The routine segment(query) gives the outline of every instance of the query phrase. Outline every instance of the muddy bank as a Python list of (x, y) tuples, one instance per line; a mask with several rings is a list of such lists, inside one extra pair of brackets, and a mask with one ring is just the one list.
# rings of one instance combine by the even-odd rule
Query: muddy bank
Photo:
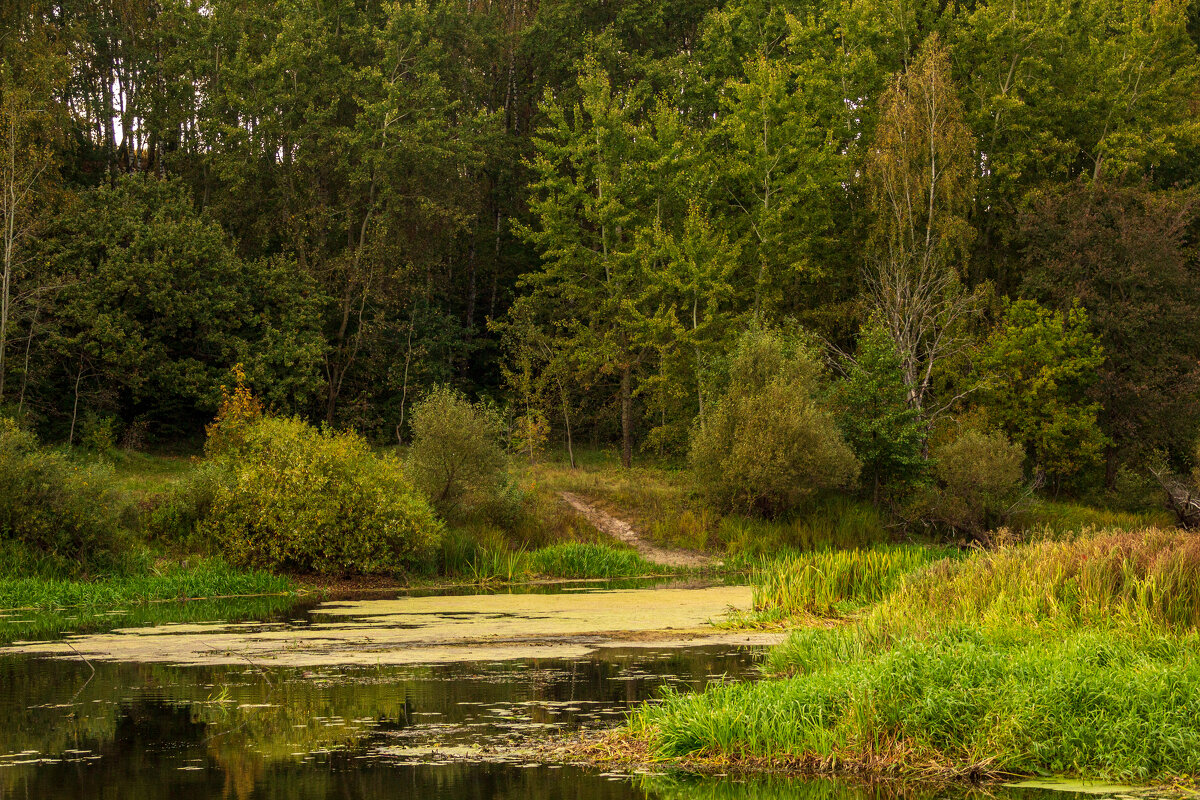
[(69, 637), (60, 641), (19, 643), (0, 649), (0, 653), (24, 653), (56, 658), (200, 665), (243, 664), (289, 666), (409, 664), (541, 658), (577, 658), (608, 647), (776, 644), (780, 633), (732, 632), (713, 627), (731, 611), (749, 609), (752, 591), (747, 587), (719, 587), (565, 591), (560, 594), (438, 596), (331, 602), (314, 607), (305, 623), (184, 624), (118, 629), (106, 634)]

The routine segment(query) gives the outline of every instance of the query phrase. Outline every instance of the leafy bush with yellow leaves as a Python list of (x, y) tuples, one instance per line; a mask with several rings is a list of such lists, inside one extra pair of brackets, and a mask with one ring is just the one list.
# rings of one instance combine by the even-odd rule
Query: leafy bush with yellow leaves
[(227, 559), (240, 566), (345, 575), (429, 570), (432, 566), (442, 537), (442, 525), (427, 502), (405, 477), (398, 459), (373, 453), (364, 440), (352, 433), (315, 428), (298, 419), (262, 417), (241, 427), (238, 444), (214, 456), (220, 475), (207, 515), (199, 522), (198, 533), (213, 542)]

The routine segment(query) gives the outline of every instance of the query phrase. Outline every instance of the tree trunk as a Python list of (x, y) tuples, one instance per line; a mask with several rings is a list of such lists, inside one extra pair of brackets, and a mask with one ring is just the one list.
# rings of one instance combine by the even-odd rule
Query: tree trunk
[(576, 467), (573, 449), (572, 435), (568, 409), (567, 397), (563, 383), (559, 380), (559, 384), (566, 435), (566, 442), (571, 470)]
[(620, 390), (622, 441), (622, 449), (621, 460), (623, 468), (630, 468), (632, 453), (632, 429), (631, 367), (627, 364), (622, 370)]
[(38, 316), (40, 312), (40, 302), (35, 308), (30, 323), (24, 356), (24, 362), (21, 385), (19, 395), (17, 412), (19, 418), (23, 411), (23, 407), (28, 381), (30, 357), (31, 346)]
[(408, 386), (409, 370), (411, 362), (412, 348), (412, 337), (415, 324), (415, 306), (410, 316), (410, 323), (407, 336), (405, 363), (402, 386), (402, 394), (400, 412), (400, 418), (395, 430), (398, 445), (402, 445), (402, 428), (405, 420), (405, 416)]
[(79, 402), (80, 386), (84, 371), (84, 362), (82, 353), (74, 386), (74, 402), (68, 441), (68, 447), (73, 447), (73, 441), (77, 418), (78, 406)]

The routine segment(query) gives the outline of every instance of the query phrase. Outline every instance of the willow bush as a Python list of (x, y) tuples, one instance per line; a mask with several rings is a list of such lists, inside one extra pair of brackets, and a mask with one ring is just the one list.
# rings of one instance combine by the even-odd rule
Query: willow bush
[(207, 513), (198, 526), (199, 535), (212, 541), (224, 556), (239, 566), (339, 574), (426, 571), (433, 566), (443, 528), (432, 509), (403, 473), (401, 463), (394, 457), (374, 453), (363, 439), (353, 433), (314, 428), (298, 419), (264, 417), (243, 426), (238, 444), (214, 457), (220, 475)]

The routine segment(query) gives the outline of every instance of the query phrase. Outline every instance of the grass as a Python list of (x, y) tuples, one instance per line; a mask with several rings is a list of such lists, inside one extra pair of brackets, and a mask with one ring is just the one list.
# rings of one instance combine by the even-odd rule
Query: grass
[(644, 706), (633, 715), (629, 729), (657, 755), (748, 767), (773, 766), (808, 772), (861, 771), (907, 775), (1055, 774), (1136, 782), (1164, 782), (1200, 774), (1200, 542), (1184, 532), (1151, 529), (1083, 535), (1067, 541), (1044, 541), (926, 563), (918, 556), (829, 555), (782, 563), (779, 578), (765, 581), (775, 601), (801, 610), (880, 596), (874, 608), (851, 624), (797, 630), (768, 657), (767, 667), (783, 677), (752, 684), (727, 685), (694, 695), (668, 693), (661, 704)]
[(524, 468), (523, 481), (554, 493), (565, 491), (577, 494), (632, 522), (648, 538), (661, 546), (697, 550), (709, 548), (720, 518), (706, 508), (695, 495), (685, 471), (664, 466), (639, 466), (625, 470), (611, 457), (589, 451), (579, 452), (578, 467), (574, 469), (555, 461), (542, 461)]
[(786, 766), (813, 772), (862, 770), (916, 774), (1067, 774), (1127, 781), (1161, 781), (1200, 772), (1200, 646), (1195, 637), (1115, 636), (1109, 631), (1080, 630), (1064, 637), (1005, 637), (967, 627), (926, 638), (904, 638), (878, 656), (857, 659), (788, 679), (724, 686), (698, 695), (668, 694), (663, 704), (643, 706), (632, 718), (633, 730), (651, 735), (658, 756), (722, 756), (737, 764)]
[(1164, 509), (1158, 511), (1137, 513), (1103, 508), (1076, 503), (1037, 498), (1025, 509), (1019, 513), (1015, 522), (1018, 527), (1037, 533), (1042, 536), (1055, 538), (1076, 535), (1086, 531), (1103, 530), (1137, 530), (1149, 527), (1172, 527), (1175, 523), (1173, 515)]
[(879, 511), (869, 504), (852, 498), (837, 496), (817, 499), (795, 516), (786, 519), (766, 520), (730, 515), (720, 521), (717, 538), (732, 556), (778, 553), (782, 549), (803, 550), (867, 548), (889, 542), (892, 538)]
[(922, 567), (950, 556), (952, 550), (915, 546), (889, 548), (813, 551), (786, 556), (752, 573), (754, 612), (780, 617), (789, 617), (807, 614), (832, 615), (883, 599), (897, 589), (904, 577)]
[(91, 633), (107, 631), (117, 627), (141, 627), (172, 623), (233, 622), (245, 620), (264, 620), (289, 611), (301, 602), (295, 594), (270, 594), (257, 596), (164, 602), (122, 604), (112, 608), (97, 606), (0, 612), (0, 643), (51, 638), (66, 633)]
[(907, 620), (918, 619), (927, 627), (981, 623), (986, 626), (1102, 625), (1121, 622), (1175, 631), (1193, 630), (1200, 621), (1200, 538), (1186, 531), (1149, 528), (1141, 531), (1114, 531), (1081, 536), (1069, 541), (1046, 541), (981, 553), (961, 562), (944, 561), (931, 567), (919, 580), (910, 582), (880, 609), (881, 618), (894, 627)]
[(49, 637), (66, 631), (87, 632), (109, 629), (117, 625), (130, 626), (182, 622), (260, 618), (293, 606), (298, 598), (295, 584), (288, 578), (264, 572), (235, 570), (218, 559), (204, 559), (191, 564), (175, 563), (138, 572), (82, 580), (47, 577), (0, 577), (0, 641)]
[(839, 496), (816, 498), (793, 516), (773, 521), (717, 513), (699, 497), (686, 471), (669, 463), (644, 465), (624, 470), (612, 455), (582, 450), (576, 470), (559, 461), (548, 460), (524, 468), (523, 481), (549, 493), (572, 492), (633, 523), (646, 538), (663, 547), (696, 550), (722, 550), (735, 558), (776, 553), (781, 549), (861, 548), (888, 542), (893, 538), (878, 510), (866, 502)]
[(540, 549), (530, 554), (528, 560), (529, 569), (534, 573), (542, 576), (568, 578), (617, 578), (664, 574), (676, 570), (646, 561), (635, 550), (588, 543), (564, 543)]
[(139, 500), (164, 490), (183, 479), (195, 469), (195, 463), (191, 458), (175, 455), (158, 455), (126, 451), (116, 451), (106, 457), (114, 466), (114, 489), (130, 499)]
[(626, 578), (666, 574), (672, 570), (646, 561), (632, 549), (594, 543), (566, 542), (530, 551), (505, 547), (480, 547), (464, 559), (455, 572), (449, 573), (451, 577), (460, 577), (473, 584), (512, 583), (540, 578), (597, 579)]
[(144, 574), (111, 576), (92, 580), (75, 580), (40, 577), (16, 577), (0, 578), (0, 610), (28, 609), (103, 608), (123, 605), (184, 599), (291, 593), (296, 589), (291, 579), (260, 571), (242, 571), (231, 568), (221, 561), (213, 559), (190, 565), (176, 564)]

